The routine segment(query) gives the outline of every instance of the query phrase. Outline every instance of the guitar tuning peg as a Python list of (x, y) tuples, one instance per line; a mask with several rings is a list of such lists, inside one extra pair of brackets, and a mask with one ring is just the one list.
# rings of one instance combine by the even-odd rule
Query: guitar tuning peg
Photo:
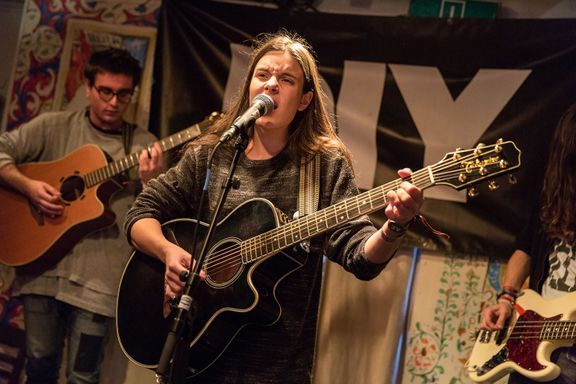
[(502, 169), (504, 169), (508, 168), (509, 164), (506, 160), (502, 159), (499, 163), (499, 167)]
[(517, 184), (517, 180), (515, 176), (510, 174), (508, 176), (508, 182), (513, 185)]
[(472, 188), (468, 189), (467, 195), (472, 198), (477, 197), (479, 195), (479, 191), (475, 188)]
[(482, 166), (481, 168), (480, 166), (479, 173), (480, 175), (484, 176), (488, 174), (488, 169), (486, 167)]
[(482, 149), (486, 146), (485, 145), (484, 143), (478, 143), (474, 151), (474, 155), (478, 156), (479, 155), (482, 153)]
[(505, 141), (501, 138), (499, 138), (498, 140), (497, 138), (496, 144), (500, 145)]
[(460, 160), (461, 157), (460, 152), (462, 149), (459, 147), (458, 147), (453, 154), (453, 160), (457, 160), (456, 161)]
[(493, 191), (499, 188), (499, 184), (496, 182), (492, 180), (493, 181), (489, 181), (488, 186), (489, 190), (492, 191)]

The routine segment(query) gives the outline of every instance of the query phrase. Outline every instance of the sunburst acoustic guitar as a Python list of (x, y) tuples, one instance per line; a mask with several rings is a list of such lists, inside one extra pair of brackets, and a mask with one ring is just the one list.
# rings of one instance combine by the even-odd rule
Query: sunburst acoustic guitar
[[(25, 196), (9, 188), (0, 188), (0, 262), (10, 266), (25, 266), (32, 271), (41, 270), (59, 261), (84, 235), (111, 225), (115, 222), (115, 215), (109, 208), (109, 201), (112, 195), (121, 189), (122, 185), (117, 181), (117, 177), (127, 170), (138, 165), (140, 152), (133, 153), (124, 158), (109, 163), (105, 153), (95, 145), (83, 145), (58, 161), (18, 164), (19, 171), (28, 177), (46, 182), (60, 191), (64, 212), (61, 216), (53, 218), (43, 215)], [(158, 141), (163, 152), (170, 150), (196, 137), (220, 115), (215, 112), (207, 119), (184, 130)]]

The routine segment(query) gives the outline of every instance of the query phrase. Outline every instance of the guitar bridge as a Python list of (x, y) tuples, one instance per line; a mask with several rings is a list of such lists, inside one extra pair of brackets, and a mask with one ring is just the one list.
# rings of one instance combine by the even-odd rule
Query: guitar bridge
[(480, 367), (475, 367), (476, 375), (481, 376), (491, 371), (492, 369), (508, 360), (508, 351), (507, 347), (503, 347), (498, 353), (493, 356)]

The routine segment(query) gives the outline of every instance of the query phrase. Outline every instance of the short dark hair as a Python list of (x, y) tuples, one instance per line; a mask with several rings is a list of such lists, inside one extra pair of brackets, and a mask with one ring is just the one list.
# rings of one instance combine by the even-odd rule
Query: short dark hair
[(139, 63), (127, 50), (118, 48), (107, 48), (107, 49), (96, 51), (92, 54), (88, 62), (84, 71), (84, 75), (91, 87), (95, 84), (96, 74), (106, 72), (114, 74), (123, 74), (132, 77), (134, 88), (138, 85), (140, 81), (142, 73), (142, 69)]

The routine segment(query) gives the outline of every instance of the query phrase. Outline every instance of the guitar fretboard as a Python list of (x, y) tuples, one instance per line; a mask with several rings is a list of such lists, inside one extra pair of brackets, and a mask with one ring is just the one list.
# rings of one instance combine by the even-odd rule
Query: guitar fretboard
[[(129, 169), (138, 165), (140, 154), (147, 149), (133, 153), (122, 159), (111, 162), (105, 166), (88, 173), (84, 177), (86, 185), (88, 188), (96, 186), (109, 179), (116, 176)], [(196, 124), (186, 129), (159, 141), (158, 142), (162, 151), (165, 152), (193, 139), (198, 136), (203, 128), (203, 124), (207, 125), (211, 123), (201, 122), (203, 123)]]
[[(276, 253), (280, 250), (322, 233), (363, 215), (371, 213), (384, 208), (388, 203), (386, 195), (388, 191), (396, 189), (401, 185), (403, 179), (398, 179), (365, 192), (307, 216), (293, 221), (278, 228), (241, 242), (242, 263), (248, 263)], [(427, 188), (435, 183), (428, 167), (413, 173), (411, 180), (413, 184), (422, 189)]]
[(540, 340), (553, 340), (572, 339), (576, 338), (576, 321), (545, 321), (540, 334)]

